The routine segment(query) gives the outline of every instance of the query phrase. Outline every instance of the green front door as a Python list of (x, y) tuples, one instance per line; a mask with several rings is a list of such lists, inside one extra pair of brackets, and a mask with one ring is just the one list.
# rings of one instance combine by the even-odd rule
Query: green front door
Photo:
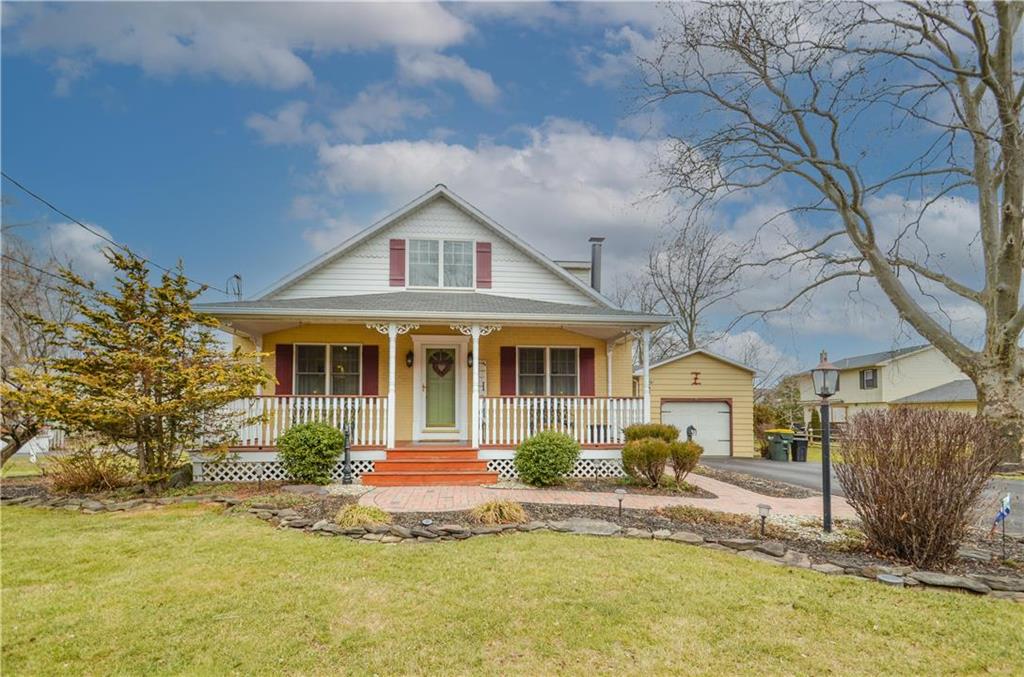
[(431, 428), (453, 428), (456, 424), (456, 352), (454, 348), (427, 348), (425, 352), (426, 372), (425, 386), (426, 408), (426, 427)]

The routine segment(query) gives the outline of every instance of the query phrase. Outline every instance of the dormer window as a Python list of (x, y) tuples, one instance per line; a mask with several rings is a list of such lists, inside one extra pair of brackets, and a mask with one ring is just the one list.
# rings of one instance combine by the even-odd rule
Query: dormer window
[(471, 289), (474, 281), (474, 245), (473, 241), (457, 240), (435, 240), (409, 239), (408, 244), (408, 287), (437, 287)]

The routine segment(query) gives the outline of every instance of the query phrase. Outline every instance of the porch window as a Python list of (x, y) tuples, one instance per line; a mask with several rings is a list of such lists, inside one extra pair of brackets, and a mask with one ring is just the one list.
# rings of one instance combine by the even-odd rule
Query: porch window
[(577, 353), (576, 348), (550, 348), (550, 386), (549, 391), (551, 395), (562, 396), (574, 396), (578, 394)]
[(338, 395), (359, 395), (361, 386), (360, 363), (360, 347), (355, 345), (336, 345), (331, 347), (331, 394)]
[(359, 395), (361, 384), (361, 347), (357, 345), (310, 345), (298, 344), (295, 349), (295, 368), (294, 391), (295, 395)]
[(576, 396), (578, 392), (578, 348), (563, 348), (523, 347), (518, 349), (518, 394), (522, 396)]
[(414, 240), (408, 240), (408, 286), (416, 287), (472, 288), (474, 284), (474, 245), (473, 241), (453, 240)]
[(545, 348), (518, 348), (518, 395), (531, 396), (544, 395), (546, 378), (545, 363)]

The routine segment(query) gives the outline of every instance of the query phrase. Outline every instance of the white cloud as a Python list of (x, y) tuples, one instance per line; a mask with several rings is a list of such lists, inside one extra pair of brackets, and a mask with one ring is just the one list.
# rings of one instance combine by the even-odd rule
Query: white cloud
[(85, 77), (91, 69), (91, 65), (87, 60), (64, 57), (58, 57), (51, 66), (50, 71), (56, 74), (56, 78), (53, 91), (56, 96), (64, 97), (70, 95), (72, 85), (77, 81)]
[(758, 381), (770, 383), (788, 373), (792, 373), (800, 368), (798, 361), (792, 356), (784, 353), (760, 333), (750, 330), (724, 334), (711, 343), (709, 350), (739, 362), (757, 370), (758, 374)]
[(6, 48), (21, 52), (46, 51), (62, 56), (85, 56), (100, 62), (137, 66), (150, 75), (169, 77), (181, 74), (213, 76), (232, 82), (243, 82), (274, 88), (290, 88), (314, 81), (313, 72), (300, 53), (324, 54), (333, 52), (390, 48), (440, 49), (462, 41), (472, 29), (466, 22), (434, 3), (389, 4), (379, 3), (183, 3), (76, 3), (60, 6), (37, 6), (18, 12), (5, 29)]
[(639, 77), (639, 58), (654, 58), (659, 48), (657, 40), (628, 26), (623, 26), (617, 29), (609, 29), (605, 35), (606, 50), (598, 50), (590, 48), (579, 51), (576, 56), (579, 64), (583, 81), (589, 85), (610, 88), (618, 88), (631, 77)]
[(264, 143), (290, 145), (321, 141), (325, 138), (326, 130), (316, 122), (310, 125), (306, 124), (306, 116), (308, 109), (308, 103), (301, 101), (292, 101), (283, 106), (271, 116), (255, 113), (247, 117), (246, 126), (256, 132)]
[(332, 114), (331, 119), (337, 132), (345, 139), (361, 143), (368, 135), (394, 132), (404, 129), (407, 118), (418, 119), (429, 115), (431, 109), (422, 101), (401, 95), (391, 85), (383, 83), (371, 86), (360, 92), (352, 103)]
[[(608, 235), (608, 281), (613, 280), (617, 267), (641, 255), (666, 213), (664, 205), (638, 202), (655, 188), (655, 180), (647, 171), (658, 144), (654, 141), (602, 135), (581, 124), (553, 118), (539, 127), (526, 129), (521, 145), (497, 144), (482, 139), (475, 145), (464, 145), (435, 140), (400, 140), (369, 144), (323, 144), (318, 151), (324, 180), (333, 193), (374, 195), (395, 206), (441, 182), (547, 253), (557, 257), (581, 256), (587, 249), (586, 240), (589, 235)], [(324, 241), (338, 242), (352, 230), (331, 228)]]
[(403, 52), (398, 55), (399, 76), (403, 81), (420, 85), (425, 85), (440, 81), (451, 81), (461, 85), (474, 100), (480, 103), (493, 104), (498, 98), (501, 92), (489, 74), (481, 70), (470, 67), (463, 59), (434, 52)]
[[(49, 246), (54, 256), (60, 261), (65, 262), (78, 273), (88, 279), (100, 279), (111, 275), (112, 269), (104, 254), (104, 250), (112, 245), (75, 223), (61, 223), (51, 227), (49, 233)], [(107, 230), (93, 224), (87, 224), (94, 230), (107, 237), (111, 237)]]

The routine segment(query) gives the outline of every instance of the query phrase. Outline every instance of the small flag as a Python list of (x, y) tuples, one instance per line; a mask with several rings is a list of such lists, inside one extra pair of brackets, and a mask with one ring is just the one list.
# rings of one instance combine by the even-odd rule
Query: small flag
[(995, 518), (993, 525), (994, 526), (1004, 521), (1010, 513), (1010, 494), (1007, 494), (1002, 500), (1000, 509)]

